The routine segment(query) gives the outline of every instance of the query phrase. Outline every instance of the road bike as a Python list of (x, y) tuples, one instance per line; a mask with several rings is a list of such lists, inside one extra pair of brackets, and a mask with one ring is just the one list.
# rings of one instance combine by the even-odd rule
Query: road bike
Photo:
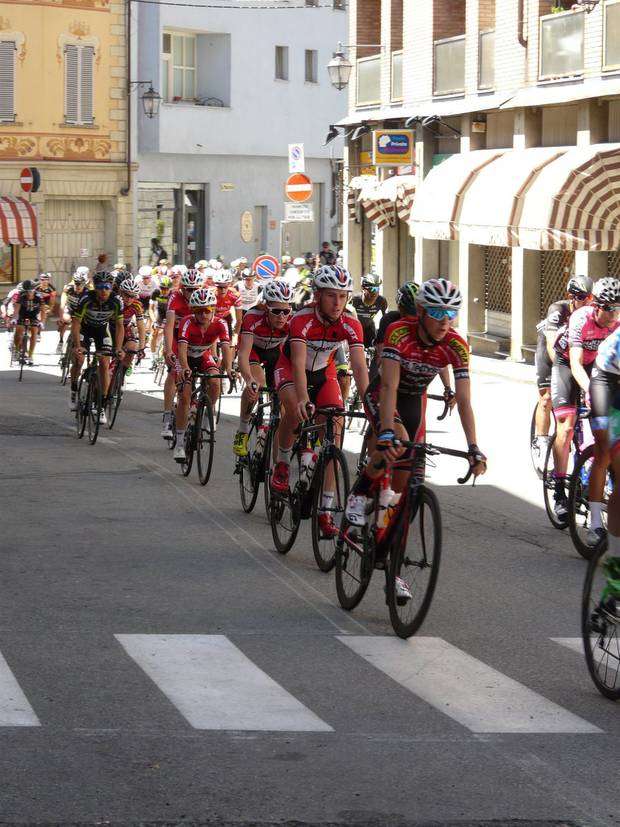
[(69, 333), (66, 338), (59, 361), (59, 367), (61, 372), (60, 379), (60, 384), (65, 386), (69, 377), (73, 360), (73, 338), (71, 333)]
[(220, 374), (197, 371), (192, 374), (192, 387), (188, 420), (185, 432), (185, 459), (180, 463), (182, 474), (187, 477), (191, 471), (194, 455), (196, 456), (197, 471), (200, 484), (204, 486), (209, 482), (213, 461), (215, 442), (215, 429), (213, 405), (209, 395), (209, 379), (224, 379), (228, 374)]
[[(560, 518), (555, 513), (554, 508), (556, 484), (556, 480), (553, 449), (557, 435), (554, 433), (548, 444), (545, 459), (542, 478), (545, 509), (552, 526), (560, 530), (566, 529), (569, 524), (569, 515)], [(570, 480), (582, 454), (585, 437), (583, 422), (590, 417), (589, 409), (580, 403), (577, 408), (577, 416), (571, 441), (566, 474), (563, 480), (563, 486), (568, 501), (569, 486)]]
[[(598, 541), (593, 545), (589, 543), (587, 533), (591, 524), (590, 515), (589, 486), (591, 469), (594, 461), (594, 445), (590, 444), (582, 451), (575, 463), (573, 472), (570, 477), (568, 493), (568, 526), (571, 538), (576, 549), (581, 556), (588, 560), (592, 557), (598, 545)], [(607, 530), (607, 517), (608, 501), (613, 489), (615, 482), (612, 470), (608, 467), (604, 486), (601, 512), (603, 528)]]
[(271, 462), (273, 453), (274, 439), (280, 421), (280, 406), (275, 391), (266, 387), (259, 387), (259, 400), (251, 414), (248, 436), (248, 455), (237, 459), (235, 472), (239, 477), (239, 486), (242, 509), (249, 514), (255, 506), (261, 483), (263, 487), (266, 512), (269, 516), (270, 487), (269, 487)]
[(583, 588), (581, 617), (582, 637), (586, 662), (591, 677), (596, 687), (601, 694), (612, 700), (620, 700), (620, 585), (620, 558), (611, 556), (605, 544), (601, 543), (595, 550), (589, 561)]
[(81, 440), (87, 428), (89, 444), (94, 445), (97, 440), (103, 407), (103, 394), (99, 372), (100, 358), (99, 354), (89, 349), (85, 355), (85, 362), (78, 383), (76, 413), (75, 412), (77, 435)]
[[(536, 448), (536, 419), (538, 408), (538, 401), (534, 406), (530, 422), (529, 442), (530, 446), (530, 456), (533, 467), (539, 479), (543, 479), (543, 469), (541, 465), (540, 449)], [(548, 436), (552, 439), (556, 430), (555, 415), (551, 411), (550, 418), (550, 428)], [(546, 454), (542, 461), (544, 462), (546, 458)]]
[(25, 328), (23, 329), (20, 347), (15, 355), (15, 348), (13, 347), (11, 355), (11, 364), (14, 357), (19, 365), (18, 381), (22, 383), (23, 375), (23, 368), (27, 365), (28, 357), (28, 352), (30, 333), (30, 329), (31, 323), (29, 319), (25, 319), (17, 324)]
[[(467, 452), (444, 448), (426, 443), (417, 443), (400, 440), (396, 443), (411, 450), (411, 455), (393, 463), (392, 468), (409, 470), (407, 486), (401, 495), (391, 491), (391, 472), (386, 473), (368, 501), (366, 512), (366, 524), (362, 527), (353, 526), (344, 516), (336, 546), (335, 577), (337, 596), (343, 609), (350, 611), (358, 605), (366, 593), (374, 570), (379, 569), (385, 572), (385, 591), (392, 627), (400, 638), (409, 638), (420, 628), (430, 607), (438, 578), (442, 547), (442, 529), (440, 507), (435, 494), (415, 471), (422, 457), (444, 454), (470, 460)], [(406, 598), (399, 594), (399, 582), (409, 590), (412, 598)], [(466, 475), (458, 480), (459, 484), (465, 484), (473, 474), (471, 465)]]
[[(324, 572), (330, 571), (334, 567), (337, 531), (326, 531), (320, 515), (329, 515), (336, 530), (343, 515), (349, 491), (349, 473), (347, 463), (336, 436), (335, 420), (343, 418), (344, 408), (316, 408), (310, 421), (299, 428), (299, 434), (292, 450), (288, 491), (283, 494), (272, 491), (269, 507), (270, 524), (275, 547), (280, 554), (287, 554), (295, 542), (302, 519), (310, 519), (313, 552), (318, 568)], [(332, 487), (326, 491), (326, 483)], [(327, 483), (331, 475), (333, 482)]]

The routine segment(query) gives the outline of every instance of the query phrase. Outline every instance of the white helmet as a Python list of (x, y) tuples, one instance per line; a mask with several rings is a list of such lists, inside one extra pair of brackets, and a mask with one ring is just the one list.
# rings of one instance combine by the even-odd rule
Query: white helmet
[(217, 270), (213, 273), (213, 280), (216, 285), (224, 285), (232, 283), (232, 275), (229, 269), (221, 269)]
[(350, 274), (346, 269), (330, 265), (322, 265), (316, 272), (314, 276), (314, 289), (332, 289), (348, 291), (352, 291), (353, 287), (353, 281)]
[(150, 265), (141, 265), (138, 271), (138, 275), (141, 277), (151, 276), (152, 274), (152, 269)]
[(209, 288), (199, 288), (192, 293), (189, 302), (190, 307), (215, 307), (217, 302), (216, 296), (213, 290)]
[(451, 310), (459, 310), (462, 303), (462, 296), (459, 288), (450, 281), (441, 277), (439, 278), (433, 278), (424, 282), (421, 286), (416, 297), (416, 303), (421, 306), (427, 308), (439, 308)]
[(620, 303), (620, 280), (610, 277), (604, 277), (595, 282), (592, 292), (594, 299), (594, 303), (598, 305), (615, 305)]
[(223, 267), (223, 263), (217, 259), (212, 259), (210, 260), (209, 260), (208, 264), (212, 269), (217, 270), (221, 270)]
[(75, 271), (74, 274), (74, 278), (77, 276), (81, 276), (88, 280), (89, 274), (89, 268), (86, 266), (78, 266)]
[(195, 269), (204, 269), (208, 267), (209, 266), (207, 261), (205, 260), (199, 260), (194, 265)]
[(292, 263), (294, 267), (300, 267), (305, 265), (305, 259), (302, 257), (297, 257), (293, 259)]
[(88, 274), (81, 273), (76, 270), (73, 276), (72, 280), (75, 285), (84, 285), (88, 283), (89, 278)]
[(279, 280), (270, 280), (262, 287), (262, 297), (264, 302), (274, 302), (291, 303), (293, 299), (293, 290), (287, 282)]
[(169, 274), (170, 275), (182, 274), (187, 271), (187, 267), (182, 264), (175, 264), (170, 267)]
[(120, 290), (128, 293), (132, 295), (137, 296), (139, 292), (139, 285), (134, 279), (130, 277), (123, 280), (120, 285)]
[(199, 288), (202, 283), (202, 276), (194, 270), (190, 269), (183, 273), (181, 279), (181, 286), (184, 288)]

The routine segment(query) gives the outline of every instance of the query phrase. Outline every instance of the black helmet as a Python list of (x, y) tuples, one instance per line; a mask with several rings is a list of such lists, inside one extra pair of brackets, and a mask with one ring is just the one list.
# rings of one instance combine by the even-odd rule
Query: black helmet
[(35, 287), (34, 283), (30, 280), (27, 280), (23, 281), (21, 286), (22, 290), (26, 292), (31, 291), (35, 289)]
[(113, 276), (109, 273), (105, 273), (99, 272), (94, 275), (93, 280), (93, 285), (96, 286), (99, 284), (110, 283)]
[(571, 295), (578, 294), (583, 294), (588, 295), (592, 293), (593, 285), (593, 280), (586, 276), (577, 275), (571, 277), (568, 282), (566, 288), (566, 292)]
[(398, 288), (396, 298), (397, 306), (409, 315), (417, 315), (416, 301), (416, 297), (418, 290), (418, 285), (413, 282), (406, 282)]

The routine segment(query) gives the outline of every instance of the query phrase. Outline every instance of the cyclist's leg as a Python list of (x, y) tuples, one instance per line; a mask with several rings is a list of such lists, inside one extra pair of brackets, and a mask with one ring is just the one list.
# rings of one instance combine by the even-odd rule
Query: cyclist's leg
[(578, 394), (578, 389), (569, 365), (554, 364), (552, 370), (551, 389), (553, 410), (556, 418), (556, 437), (553, 448), (554, 452), (554, 465), (556, 476), (559, 480), (565, 477), (567, 468), (570, 445), (573, 435), (577, 412), (576, 405)]
[(177, 445), (182, 444), (182, 442), (187, 424), (189, 411), (189, 407), (191, 399), (191, 389), (192, 385), (191, 381), (185, 381), (179, 391), (177, 401), (176, 419), (177, 437)]
[[(593, 373), (590, 384), (591, 414), (590, 423), (594, 439), (594, 459), (590, 472), (588, 488), (590, 512), (590, 527), (592, 531), (602, 530), (602, 505), (605, 481), (610, 460), (609, 415), (610, 402), (609, 397), (609, 383), (604, 373), (597, 370)], [(615, 384), (615, 377), (611, 381)]]
[(132, 364), (135, 355), (138, 349), (138, 341), (135, 329), (131, 326), (125, 326), (125, 335), (123, 345), (124, 355), (121, 361), (125, 368), (130, 368)]
[(41, 329), (42, 329), (41, 324), (33, 320), (30, 325), (29, 332), (29, 348), (28, 355), (30, 360), (34, 359), (33, 358), (38, 336)]
[(25, 326), (22, 322), (18, 322), (15, 327), (14, 336), (14, 353), (17, 354), (20, 350), (23, 337), (25, 333)]
[[(249, 395), (248, 388), (244, 387), (240, 401), (240, 415), (238, 431), (241, 433), (249, 433), (250, 425), (250, 417), (256, 402), (250, 399)], [(251, 353), (250, 358), (250, 371), (254, 381), (260, 387), (265, 386), (265, 373), (257, 355)]]
[(608, 589), (618, 593), (613, 596), (620, 600), (620, 555), (620, 486), (618, 482), (620, 478), (620, 395), (616, 392), (609, 409), (609, 436), (611, 463), (614, 476), (616, 481), (609, 499), (608, 508), (608, 546), (611, 559), (614, 565), (614, 571), (611, 570), (610, 560), (607, 565)]

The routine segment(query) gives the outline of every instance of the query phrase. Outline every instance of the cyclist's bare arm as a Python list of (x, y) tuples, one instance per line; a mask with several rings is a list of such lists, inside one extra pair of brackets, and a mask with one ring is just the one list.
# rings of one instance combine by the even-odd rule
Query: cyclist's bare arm
[(178, 344), (178, 360), (183, 371), (189, 372), (190, 370), (187, 357), (188, 350), (188, 346), (187, 342), (179, 341)]
[(396, 410), (397, 397), (397, 393), (400, 380), (400, 367), (399, 363), (392, 359), (381, 359), (381, 380), (379, 406), (381, 425), (381, 431), (394, 430), (394, 422)]
[(360, 347), (355, 347), (350, 350), (350, 362), (356, 385), (361, 396), (365, 395), (368, 385), (368, 372), (367, 368), (364, 348)]
[(475, 419), (471, 403), (471, 391), (470, 380), (467, 378), (462, 378), (455, 382), (456, 401), (461, 422), (466, 438), (468, 445), (477, 444), (476, 435)]
[(306, 413), (300, 409), (304, 408), (309, 402), (306, 371), (306, 358), (307, 346), (304, 341), (295, 341), (290, 343), (291, 353), (291, 359), (293, 378), (297, 398), (298, 408), (298, 416), (303, 419)]
[(589, 387), (590, 379), (583, 365), (583, 348), (576, 346), (571, 346), (569, 350), (570, 365), (572, 374), (575, 380), (583, 391), (587, 394)]
[(229, 343), (223, 341), (220, 343), (222, 354), (222, 360), (224, 371), (230, 375), (232, 372), (232, 361), (233, 351)]
[(123, 347), (124, 337), (124, 323), (121, 315), (116, 321), (115, 326), (115, 349), (117, 353), (122, 351)]
[(545, 332), (545, 338), (547, 350), (550, 360), (553, 363), (555, 360), (555, 352), (554, 345), (556, 340), (558, 336), (558, 330), (554, 330)]
[(80, 346), (80, 340), (81, 320), (78, 316), (73, 316), (71, 322), (71, 333), (75, 348), (78, 349)]
[(172, 354), (172, 348), (174, 328), (176, 313), (173, 311), (167, 310), (164, 328), (164, 352), (167, 358)]
[(239, 337), (238, 352), (238, 360), (239, 370), (244, 380), (249, 387), (254, 380), (251, 370), (249, 359), (254, 340), (253, 334), (245, 333)]
[(136, 321), (139, 339), (139, 349), (144, 350), (146, 343), (146, 328), (145, 324), (144, 319), (137, 319)]

